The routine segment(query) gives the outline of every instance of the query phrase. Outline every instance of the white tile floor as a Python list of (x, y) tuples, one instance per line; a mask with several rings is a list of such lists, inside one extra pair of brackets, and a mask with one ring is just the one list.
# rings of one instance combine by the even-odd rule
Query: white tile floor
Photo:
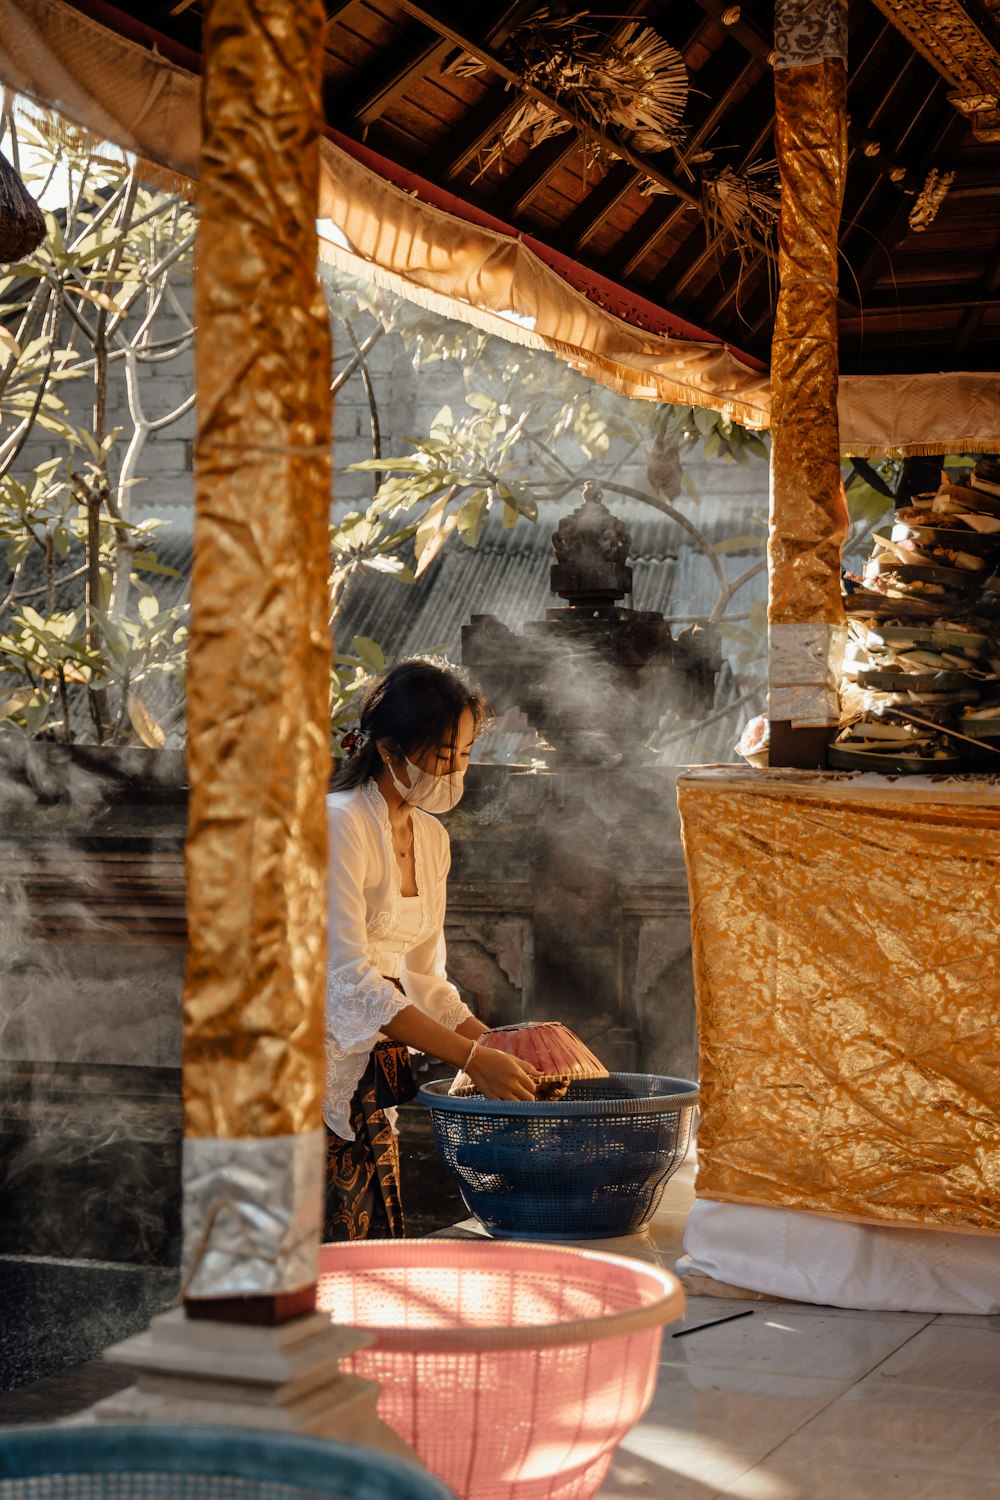
[[(1000, 1318), (861, 1312), (788, 1303), (689, 1296), (684, 1326), (690, 1328), (751, 1307), (753, 1316), (674, 1340), (675, 1327), (665, 1330), (657, 1388), (650, 1410), (620, 1446), (598, 1500), (714, 1500), (991, 1500), (1000, 1500)], [(684, 1223), (692, 1197), (694, 1164), (689, 1160), (670, 1182), (661, 1210), (645, 1235), (600, 1246), (616, 1252), (636, 1254), (672, 1269), (681, 1252)]]

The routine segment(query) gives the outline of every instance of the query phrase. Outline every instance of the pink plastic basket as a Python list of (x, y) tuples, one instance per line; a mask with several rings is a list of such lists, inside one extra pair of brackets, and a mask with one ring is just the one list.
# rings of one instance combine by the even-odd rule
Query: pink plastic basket
[(643, 1413), (652, 1399), (663, 1326), (682, 1315), (684, 1295), (675, 1277), (643, 1262), (561, 1246), (432, 1239), (423, 1241), (370, 1241), (321, 1247), (317, 1305), (336, 1322), (370, 1331), (375, 1344), (344, 1361), (343, 1369), (380, 1383), (379, 1413), (462, 1500), (587, 1500), (601, 1485), (616, 1446)]

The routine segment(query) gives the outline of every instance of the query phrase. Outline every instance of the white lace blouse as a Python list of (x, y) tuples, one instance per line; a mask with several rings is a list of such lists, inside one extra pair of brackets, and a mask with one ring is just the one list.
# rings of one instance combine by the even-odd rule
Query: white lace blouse
[(413, 810), (414, 853), (420, 917), (414, 922), (410, 903), (404, 908), (399, 867), (393, 853), (387, 807), (373, 780), (357, 788), (330, 793), (327, 799), (329, 845), (328, 882), (328, 967), (326, 1009), (326, 1079), (324, 1115), (329, 1128), (346, 1141), (355, 1138), (349, 1122), (350, 1102), (383, 1026), (406, 1005), (412, 1004), (452, 1030), (472, 1015), (445, 974), (444, 924), (447, 876), (450, 866), (449, 834), (437, 819), (419, 810)]

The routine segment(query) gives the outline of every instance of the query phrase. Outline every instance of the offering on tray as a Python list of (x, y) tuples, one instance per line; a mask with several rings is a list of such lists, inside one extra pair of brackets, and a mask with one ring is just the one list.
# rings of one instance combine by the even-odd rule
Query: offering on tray
[(828, 762), (832, 768), (846, 770), (873, 770), (887, 774), (920, 771), (937, 774), (961, 769), (964, 763), (961, 755), (956, 754), (943, 735), (932, 729), (906, 722), (893, 722), (868, 713), (840, 731), (828, 751)]
[[(955, 738), (960, 726), (974, 739), (976, 722), (994, 723), (993, 713), (977, 719), (981, 707), (1000, 696), (1000, 647), (996, 622), (1000, 615), (1000, 462), (981, 459), (971, 477), (955, 483), (945, 474), (936, 493), (915, 496), (910, 505), (896, 512), (891, 527), (874, 532), (874, 547), (861, 579), (845, 582), (849, 632), (841, 684), (843, 728), (829, 749), (828, 762), (832, 768), (938, 772), (961, 769), (974, 749)], [(908, 713), (923, 723), (898, 722)]]
[(745, 726), (735, 747), (737, 753), (744, 757), (750, 765), (758, 769), (766, 768), (769, 762), (770, 722), (765, 714), (754, 716)]
[(974, 738), (983, 740), (1000, 739), (1000, 701), (967, 706), (962, 711), (960, 725), (962, 732)]
[[(570, 1082), (578, 1079), (608, 1077), (608, 1070), (575, 1033), (559, 1022), (538, 1022), (495, 1028), (481, 1035), (480, 1045), (507, 1052), (536, 1069), (538, 1086), (536, 1096), (538, 1101), (559, 1099), (566, 1091)], [(453, 1095), (470, 1095), (478, 1092), (467, 1074), (459, 1072), (449, 1091)]]

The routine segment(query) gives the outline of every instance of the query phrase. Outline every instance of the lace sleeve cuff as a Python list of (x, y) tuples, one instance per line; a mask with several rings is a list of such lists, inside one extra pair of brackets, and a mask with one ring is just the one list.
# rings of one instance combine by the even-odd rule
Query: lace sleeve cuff
[(351, 967), (328, 970), (326, 1002), (326, 1032), (342, 1053), (366, 1052), (371, 1049), (378, 1034), (390, 1020), (410, 1003), (404, 994), (391, 982), (372, 970), (366, 970), (359, 976), (357, 967)]
[(449, 1029), (454, 1030), (465, 1021), (472, 1017), (474, 1012), (455, 994), (445, 999), (441, 1006), (439, 1014), (437, 1018), (441, 1024)]

